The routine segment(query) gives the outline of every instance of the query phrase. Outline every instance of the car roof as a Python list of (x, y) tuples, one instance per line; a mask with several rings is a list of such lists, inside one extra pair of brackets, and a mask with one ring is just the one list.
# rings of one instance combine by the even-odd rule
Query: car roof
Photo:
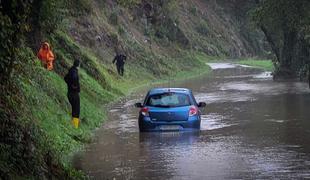
[(182, 93), (186, 94), (190, 94), (191, 92), (192, 91), (186, 88), (154, 88), (149, 91), (149, 95), (157, 94), (161, 93), (170, 92)]

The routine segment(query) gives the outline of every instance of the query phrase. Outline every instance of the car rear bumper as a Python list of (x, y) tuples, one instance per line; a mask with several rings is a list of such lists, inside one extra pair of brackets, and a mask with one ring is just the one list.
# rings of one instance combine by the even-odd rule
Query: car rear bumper
[[(195, 130), (199, 130), (200, 128), (200, 123), (201, 121), (199, 117), (197, 116), (193, 117), (191, 117), (186, 121), (153, 121), (148, 117), (140, 117), (139, 120), (139, 127), (140, 131), (180, 131), (184, 131), (191, 130), (189, 131)], [(169, 126), (173, 127), (177, 127), (179, 128), (169, 129), (169, 127)], [(168, 127), (168, 128), (162, 128), (164, 127)]]

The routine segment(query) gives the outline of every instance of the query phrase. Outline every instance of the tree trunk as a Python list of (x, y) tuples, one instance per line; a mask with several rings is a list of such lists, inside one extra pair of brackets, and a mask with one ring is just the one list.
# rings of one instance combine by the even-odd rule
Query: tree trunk
[(275, 54), (277, 61), (280, 62), (280, 54), (279, 49), (276, 45), (271, 35), (271, 33), (269, 33), (266, 27), (262, 25), (261, 27), (260, 27), (266, 38), (270, 45), (272, 50)]
[(295, 76), (296, 74), (292, 66), (292, 64), (295, 52), (296, 42), (297, 38), (297, 34), (295, 30), (287, 31), (285, 28), (284, 30), (283, 45), (281, 54), (280, 59), (280, 75), (291, 77)]

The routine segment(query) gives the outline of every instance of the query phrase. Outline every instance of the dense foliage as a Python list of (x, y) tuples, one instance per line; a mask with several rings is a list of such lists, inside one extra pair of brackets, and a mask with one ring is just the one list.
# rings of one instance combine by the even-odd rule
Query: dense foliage
[(276, 57), (275, 66), (276, 64), (276, 72), (275, 76), (289, 76), (289, 77), (298, 75), (302, 77), (305, 75), (310, 63), (310, 38), (309, 40), (310, 32), (310, 1), (306, 0), (290, 1), (292, 0), (264, 0), (259, 3), (257, 8), (252, 13), (253, 20), (264, 33)]
[[(30, 118), (32, 113), (29, 107), (29, 97), (25, 96), (23, 87), (25, 82), (30, 82), (33, 74), (37, 73), (35, 69), (34, 55), (33, 50), (27, 47), (28, 36), (36, 27), (35, 21), (40, 23), (42, 29), (47, 29), (55, 25), (56, 21), (51, 21), (44, 15), (36, 16), (32, 16), (35, 12), (45, 8), (47, 3), (53, 3), (53, 1), (14, 0), (0, 1), (0, 24), (1, 22), (0, 37), (1, 42), (0, 47), (0, 55), (1, 59), (0, 64), (0, 154), (0, 179), (4, 179), (22, 176), (37, 177), (69, 177), (65, 171), (56, 155), (56, 150), (51, 144), (46, 134), (37, 124), (34, 119)], [(48, 16), (53, 16), (48, 9), (44, 9)]]

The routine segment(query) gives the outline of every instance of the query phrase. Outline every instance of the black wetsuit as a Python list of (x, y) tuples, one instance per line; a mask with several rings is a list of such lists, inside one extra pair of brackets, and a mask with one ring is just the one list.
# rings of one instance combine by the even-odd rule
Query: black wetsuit
[(75, 118), (79, 118), (80, 114), (80, 99), (79, 95), (80, 91), (80, 87), (79, 80), (78, 71), (77, 67), (73, 66), (72, 66), (69, 71), (67, 75), (65, 76), (65, 80), (67, 84), (68, 89), (67, 96), (72, 108), (72, 117)]
[(120, 55), (116, 55), (113, 61), (113, 65), (116, 61), (116, 65), (117, 69), (119, 75), (123, 76), (124, 72), (124, 65), (127, 57), (125, 55), (119, 54)]

